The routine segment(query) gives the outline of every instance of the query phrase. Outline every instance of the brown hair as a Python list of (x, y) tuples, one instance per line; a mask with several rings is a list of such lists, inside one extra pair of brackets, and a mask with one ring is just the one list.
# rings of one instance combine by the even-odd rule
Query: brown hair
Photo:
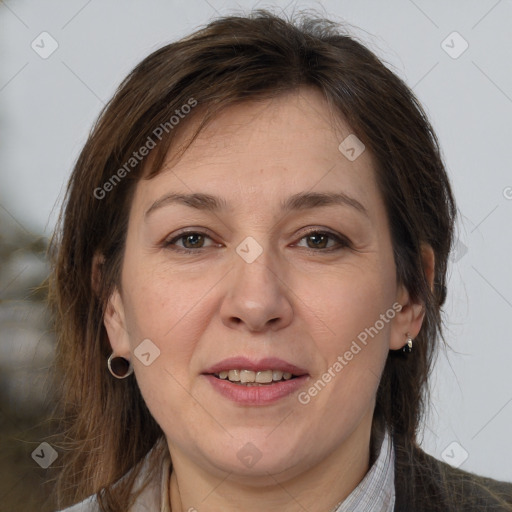
[[(142, 175), (145, 157), (136, 162), (129, 160), (150, 138), (158, 143), (151, 153), (151, 178), (159, 169), (177, 131), (184, 130), (193, 113), (175, 125), (169, 120), (186, 105), (196, 101), (204, 116), (195, 136), (222, 108), (239, 102), (275, 97), (303, 86), (315, 87), (323, 93), (333, 111), (342, 116), (375, 157), (377, 179), (389, 218), (398, 282), (406, 286), (413, 299), (425, 303), (425, 319), (411, 355), (390, 351), (378, 391), (371, 439), (386, 426), (392, 431), (404, 467), (397, 465), (397, 481), (408, 485), (405, 474), (415, 463), (416, 436), (426, 401), (427, 383), (438, 339), (442, 339), (441, 307), (446, 297), (445, 280), (448, 254), (451, 248), (456, 208), (435, 135), (424, 111), (409, 88), (370, 51), (330, 20), (306, 16), (290, 22), (260, 9), (246, 16), (233, 16), (217, 19), (191, 36), (157, 50), (135, 67), (103, 110), (78, 159), (69, 182), (58, 229), (52, 241), (53, 267), (50, 298), (56, 315), (58, 338), (57, 367), (62, 374), (62, 413), (65, 418), (64, 464), (58, 487), (63, 506), (97, 492), (104, 510), (125, 511), (132, 498), (131, 487), (142, 460), (163, 434), (147, 409), (133, 376), (120, 382), (109, 375), (105, 362), (112, 351), (102, 321), (106, 301), (119, 279), (129, 210), (134, 187)], [(421, 244), (429, 244), (435, 252), (434, 291), (429, 287), (421, 260)], [(93, 258), (98, 252), (104, 257), (95, 293), (91, 279)], [(112, 484), (132, 469), (131, 475), (116, 486)]]

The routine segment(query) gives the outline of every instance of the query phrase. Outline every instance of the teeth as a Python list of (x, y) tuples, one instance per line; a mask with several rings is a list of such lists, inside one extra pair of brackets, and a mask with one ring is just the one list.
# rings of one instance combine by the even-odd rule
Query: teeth
[(268, 383), (272, 382), (273, 378), (273, 375), (271, 370), (268, 370), (264, 371), (259, 371), (256, 373), (255, 382), (258, 383)]
[(281, 380), (283, 377), (284, 372), (278, 370), (274, 370), (272, 373), (272, 379), (276, 381)]
[(256, 372), (247, 370), (241, 370), (240, 373), (240, 382), (242, 383), (255, 382)]
[[(239, 370), (230, 370), (228, 373), (228, 379), (233, 382), (239, 382), (240, 380), (240, 374)], [(224, 378), (226, 377), (222, 377), (220, 378)], [(226, 372), (221, 372), (224, 373)]]
[(268, 384), (283, 380), (290, 380), (292, 377), (292, 373), (280, 371), (281, 370), (266, 370), (257, 372), (243, 369), (239, 370), (229, 370), (222, 371), (216, 374), (220, 379), (243, 384), (248, 385)]

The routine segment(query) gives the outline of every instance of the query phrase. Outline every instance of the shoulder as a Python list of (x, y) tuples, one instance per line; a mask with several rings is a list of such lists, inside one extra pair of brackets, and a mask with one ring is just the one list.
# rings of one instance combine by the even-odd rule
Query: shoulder
[(433, 460), (433, 464), (437, 465), (444, 484), (445, 492), (455, 496), (459, 496), (461, 503), (466, 502), (465, 510), (482, 510), (505, 511), (512, 512), (512, 483), (501, 481), (471, 473), (460, 469), (455, 468), (430, 456)]
[[(128, 512), (146, 512), (161, 509), (162, 500), (167, 498), (169, 476), (171, 469), (171, 462), (165, 439), (160, 439), (145, 457), (141, 465), (134, 473), (135, 479), (132, 489), (131, 501), (128, 507)], [(97, 495), (95, 494), (90, 496), (81, 502), (58, 512), (102, 512), (103, 509), (99, 506)], [(127, 477), (131, 473), (127, 473), (121, 480)], [(115, 484), (111, 487), (115, 488), (117, 484)]]
[(59, 512), (100, 512), (100, 509), (96, 499), (95, 495), (87, 498), (83, 501)]
[(486, 510), (498, 512), (512, 512), (512, 483), (501, 481), (467, 472), (453, 467), (424, 452), (420, 447), (414, 446), (412, 460), (400, 456), (400, 449), (397, 454), (397, 474), (395, 483), (397, 488), (397, 505), (394, 511), (410, 510), (411, 503), (415, 505), (414, 511), (468, 512)]

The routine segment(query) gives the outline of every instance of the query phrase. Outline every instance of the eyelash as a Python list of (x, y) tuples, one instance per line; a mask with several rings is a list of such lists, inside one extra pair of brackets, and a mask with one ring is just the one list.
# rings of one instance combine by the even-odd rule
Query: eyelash
[[(320, 235), (327, 236), (338, 242), (338, 247), (334, 247), (321, 249), (305, 248), (307, 251), (316, 252), (327, 252), (329, 253), (350, 247), (350, 243), (347, 238), (329, 231), (311, 230), (304, 234), (299, 240), (300, 241), (313, 235)], [(177, 252), (189, 254), (192, 253), (197, 253), (208, 247), (202, 247), (194, 249), (190, 249), (178, 247), (170, 247), (177, 241), (185, 238), (190, 235), (200, 235), (211, 239), (211, 237), (204, 232), (200, 231), (185, 231), (170, 239), (165, 240), (162, 245), (165, 248)]]

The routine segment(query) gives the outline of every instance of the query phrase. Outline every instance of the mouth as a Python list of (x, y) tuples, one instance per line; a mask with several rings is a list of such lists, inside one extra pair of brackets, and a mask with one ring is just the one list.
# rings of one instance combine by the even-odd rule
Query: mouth
[(292, 380), (300, 376), (289, 372), (285, 372), (278, 370), (269, 369), (261, 371), (255, 371), (243, 369), (234, 369), (230, 370), (225, 370), (218, 373), (211, 374), (218, 379), (225, 380), (238, 385), (247, 386), (268, 386), (280, 382)]
[(213, 389), (225, 397), (241, 405), (265, 405), (273, 403), (290, 395), (299, 390), (308, 381), (309, 373), (305, 370), (278, 358), (268, 358), (257, 361), (252, 361), (245, 357), (235, 357), (223, 361), (207, 369), (203, 374), (212, 385)]

